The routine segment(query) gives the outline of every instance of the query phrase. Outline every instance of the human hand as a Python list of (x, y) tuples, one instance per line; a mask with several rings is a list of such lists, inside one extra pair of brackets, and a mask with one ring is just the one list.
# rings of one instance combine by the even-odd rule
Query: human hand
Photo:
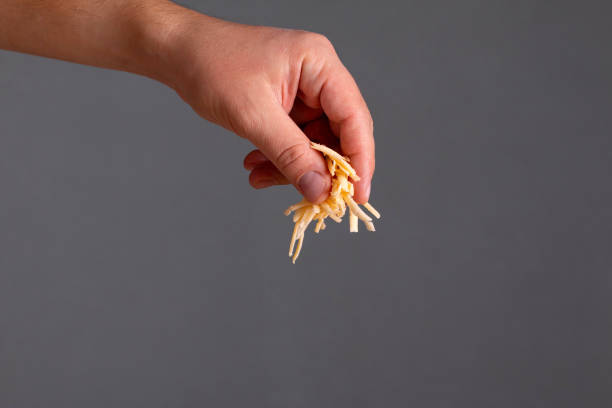
[[(337, 149), (349, 157), (361, 180), (355, 183), (355, 199), (362, 204), (368, 200), (374, 164), (373, 120), (355, 82), (340, 61), (329, 41), (323, 36), (302, 31), (250, 26), (223, 21), (186, 9), (166, 0), (118, 0), (99, 2), (84, 2), (80, 0), (59, 0), (44, 2), (33, 0), (5, 0), (0, 11), (0, 48), (137, 73), (160, 81), (172, 87), (198, 114), (250, 140), (258, 149), (248, 154), (243, 163), (251, 173), (249, 179), (252, 186), (259, 188), (291, 182), (310, 202), (319, 203), (326, 198), (330, 185), (330, 179), (322, 155), (309, 147), (309, 138)], [(34, 18), (37, 24), (25, 24)]]
[(342, 151), (348, 157), (362, 180), (355, 183), (355, 200), (361, 203), (367, 202), (375, 163), (372, 119), (365, 102), (353, 78), (341, 62), (331, 44), (324, 36), (302, 31), (250, 26), (222, 21), (195, 13), (188, 13), (173, 24), (168, 49), (174, 72), (169, 84), (199, 115), (249, 140), (258, 148), (245, 157), (244, 166), (250, 173), (249, 182), (255, 188), (292, 183), (310, 202), (319, 203), (327, 197), (330, 185), (330, 178), (322, 155), (309, 147), (309, 139)]

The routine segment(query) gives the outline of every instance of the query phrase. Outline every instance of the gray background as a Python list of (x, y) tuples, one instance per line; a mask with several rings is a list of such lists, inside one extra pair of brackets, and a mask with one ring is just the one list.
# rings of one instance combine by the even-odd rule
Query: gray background
[(375, 233), (348, 234), (348, 225), (332, 225), (320, 236), (308, 235), (300, 262), (293, 267), (286, 255), (291, 223), (281, 212), (299, 196), (289, 187), (252, 191), (240, 161), (250, 149), (248, 143), (198, 118), (171, 90), (142, 77), (0, 51), (0, 407), (39, 407), (607, 407), (612, 405), (612, 66), (610, 8), (605, 2), (425, 1), (361, 3), (355, 2), (217, 1), (188, 3), (212, 15), (243, 22), (307, 29), (327, 34), (362, 88), (375, 120), (378, 161), (371, 202), (384, 213)]

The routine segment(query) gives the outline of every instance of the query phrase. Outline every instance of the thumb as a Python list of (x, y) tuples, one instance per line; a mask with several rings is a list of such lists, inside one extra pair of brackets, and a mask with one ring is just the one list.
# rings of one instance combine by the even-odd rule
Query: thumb
[(331, 179), (328, 173), (327, 167), (322, 155), (310, 147), (310, 140), (280, 106), (276, 106), (271, 109), (267, 110), (265, 118), (261, 123), (245, 135), (257, 147), (298, 190), (307, 200), (313, 203), (318, 203), (323, 201), (327, 198), (331, 184)]

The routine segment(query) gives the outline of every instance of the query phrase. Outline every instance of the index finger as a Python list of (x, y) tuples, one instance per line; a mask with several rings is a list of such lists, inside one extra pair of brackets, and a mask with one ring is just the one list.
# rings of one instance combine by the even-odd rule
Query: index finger
[(355, 183), (355, 200), (360, 203), (366, 203), (369, 198), (371, 182), (375, 166), (375, 146), (373, 132), (373, 121), (368, 108), (354, 79), (339, 60), (330, 67), (320, 92), (320, 104), (330, 121), (331, 127), (335, 134), (339, 137), (342, 153), (350, 158), (352, 165), (361, 179)]

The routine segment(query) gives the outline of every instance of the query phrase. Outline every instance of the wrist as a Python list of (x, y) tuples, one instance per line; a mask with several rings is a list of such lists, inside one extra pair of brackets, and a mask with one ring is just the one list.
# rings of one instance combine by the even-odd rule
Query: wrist
[(149, 3), (140, 7), (136, 7), (126, 16), (131, 32), (126, 58), (128, 65), (127, 70), (140, 75), (146, 76), (173, 87), (176, 80), (174, 55), (182, 22), (186, 17), (184, 16), (195, 13), (168, 1), (163, 0)]
[(194, 60), (203, 54), (207, 54), (207, 50), (215, 43), (213, 34), (216, 28), (227, 23), (221, 20), (216, 19), (177, 5), (169, 1), (161, 1), (139, 14), (138, 22), (140, 34), (142, 41), (137, 47), (140, 53), (140, 62), (138, 66), (138, 73), (155, 79), (178, 91), (191, 76), (191, 71), (194, 67)]

